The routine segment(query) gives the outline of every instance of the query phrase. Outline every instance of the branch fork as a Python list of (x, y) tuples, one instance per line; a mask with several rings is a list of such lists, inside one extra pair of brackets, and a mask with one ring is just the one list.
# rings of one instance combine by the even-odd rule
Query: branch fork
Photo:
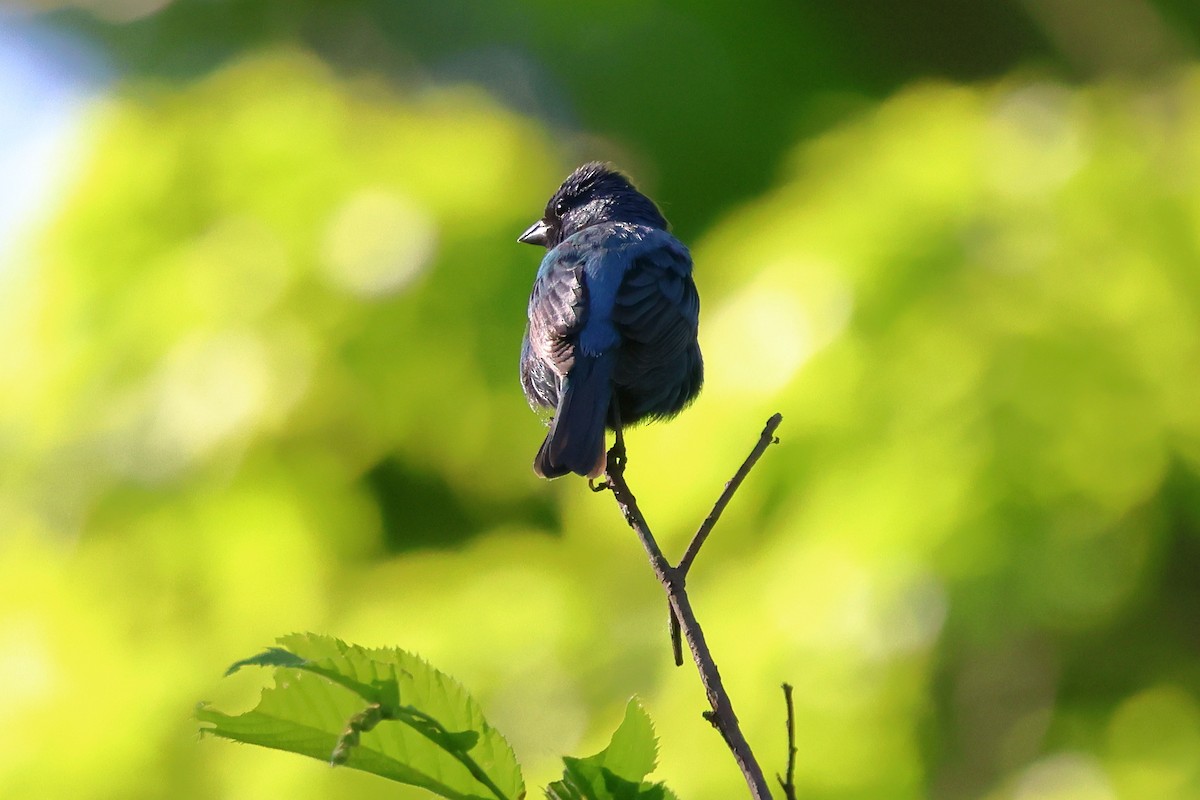
[(771, 797), (765, 776), (741, 730), (729, 697), (686, 593), (686, 578), (700, 550), (728, 504), (746, 477), (770, 445), (779, 442), (774, 434), (782, 421), (782, 414), (776, 413), (768, 420), (756, 445), (724, 489), (711, 511), (694, 535), (678, 565), (672, 565), (665, 556), (651, 532), (624, 477), (626, 462), (624, 443), (619, 431), (614, 446), (608, 451), (605, 480), (599, 484), (588, 482), (593, 491), (611, 490), (626, 521), (637, 535), (647, 553), (652, 568), (666, 594), (670, 609), (670, 630), (676, 666), (683, 664), (682, 641), (687, 641), (711, 707), (704, 716), (722, 736), (733, 755), (755, 800), (767, 800)]

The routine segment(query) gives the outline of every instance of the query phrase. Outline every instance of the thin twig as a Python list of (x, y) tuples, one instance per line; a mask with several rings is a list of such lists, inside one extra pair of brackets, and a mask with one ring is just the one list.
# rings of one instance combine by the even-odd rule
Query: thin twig
[[(683, 561), (679, 567), (673, 567), (667, 560), (652, 534), (624, 477), (625, 463), (624, 447), (618, 443), (608, 453), (606, 484), (612, 492), (625, 519), (641, 541), (656, 577), (662, 585), (671, 608), (673, 624), (677, 622), (683, 637), (687, 641), (712, 710), (703, 715), (719, 731), (733, 755), (746, 781), (754, 800), (771, 800), (765, 776), (740, 728), (730, 699), (691, 605), (684, 586), (686, 573)], [(773, 435), (781, 420), (781, 415), (776, 414), (769, 421), (758, 446), (731, 481), (701, 529), (689, 550), (693, 558), (737, 488), (766, 448), (774, 439)]]
[(669, 620), (669, 629), (672, 646), (673, 659), (676, 667), (681, 667), (683, 664), (683, 655), (680, 623), (677, 615), (673, 607), (668, 602)]
[(771, 444), (779, 442), (774, 435), (782, 421), (782, 414), (776, 413), (767, 422), (754, 448), (731, 479), (714, 505), (712, 510), (694, 535), (678, 565), (678, 569), (686, 576), (705, 541), (726, 507), (746, 477)]
[(796, 791), (794, 782), (795, 760), (798, 751), (795, 742), (795, 726), (793, 696), (793, 686), (785, 682), (781, 685), (785, 698), (788, 747), (788, 754), (786, 770), (786, 778), (776, 775), (787, 800), (796, 800)]
[[(774, 435), (782, 421), (782, 414), (776, 413), (767, 422), (755, 446), (735, 474), (726, 484), (724, 490), (707, 517), (694, 535), (677, 567), (685, 578), (702, 546), (726, 507), (748, 474), (770, 445), (779, 441)], [(679, 622), (671, 609), (669, 624), (670, 635), (676, 667), (683, 665), (681, 634)]]

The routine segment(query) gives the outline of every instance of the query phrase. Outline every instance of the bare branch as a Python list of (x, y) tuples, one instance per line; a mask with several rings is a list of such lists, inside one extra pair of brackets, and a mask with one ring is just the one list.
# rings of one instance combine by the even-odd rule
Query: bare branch
[(771, 444), (779, 442), (774, 435), (782, 421), (782, 414), (776, 413), (767, 422), (756, 445), (732, 478), (726, 483), (725, 488), (707, 517), (697, 531), (680, 561), (678, 568), (682, 574), (686, 576), (700, 549), (731, 499), (749, 473)]
[(696, 665), (711, 708), (703, 715), (719, 731), (743, 774), (754, 800), (767, 800), (771, 797), (765, 776), (741, 730), (730, 700), (685, 590), (686, 570), (733, 495), (751, 469), (774, 439), (774, 433), (783, 418), (777, 413), (768, 422), (758, 444), (730, 482), (693, 540), (680, 566), (674, 568), (667, 560), (652, 534), (624, 477), (625, 457), (623, 442), (619, 440), (608, 453), (605, 487), (611, 490), (625, 519), (641, 541), (656, 577), (663, 586), (671, 609), (672, 637), (676, 647), (676, 664), (681, 662), (679, 634), (686, 640)]

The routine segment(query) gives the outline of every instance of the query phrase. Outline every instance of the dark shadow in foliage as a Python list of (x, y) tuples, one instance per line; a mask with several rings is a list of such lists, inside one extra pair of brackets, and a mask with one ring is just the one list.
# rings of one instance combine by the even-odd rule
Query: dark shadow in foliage
[[(1049, 639), (1028, 628), (1010, 631), (1006, 640), (971, 643), (955, 640), (972, 634), (955, 628), (953, 617), (939, 647), (940, 658), (933, 685), (934, 709), (921, 734), (923, 757), (931, 775), (930, 798), (979, 796), (1004, 775), (1015, 752), (1012, 734), (1020, 720), (1035, 720), (1038, 707), (1045, 709), (1045, 726), (1039, 733), (1028, 725), (1021, 735), (1031, 751), (1020, 755), (1032, 758), (1039, 749), (1063, 734), (1047, 711), (1054, 707), (1066, 714), (1106, 716), (1147, 686), (1179, 686), (1194, 694), (1200, 686), (1200, 546), (1200, 474), (1177, 458), (1169, 467), (1158, 491), (1124, 521), (1132, 529), (1149, 526), (1163, 530), (1150, 536), (1155, 543), (1130, 598), (1100, 627), (1083, 626)], [(1024, 528), (1038, 536), (1038, 517), (1021, 518), (1013, 512), (1013, 535)], [(975, 693), (964, 703), (963, 685), (973, 681)], [(962, 608), (968, 598), (961, 594), (950, 606)], [(1003, 586), (987, 590), (1003, 597)]]
[(389, 458), (380, 462), (364, 476), (363, 481), (377, 502), (382, 522), (382, 544), (387, 553), (397, 554), (423, 549), (453, 549), (461, 546), (474, 537), (503, 526), (512, 525), (554, 532), (560, 528), (549, 496), (508, 503), (488, 502), (461, 495), (438, 474), (411, 467), (397, 458)]
[(1152, 515), (1147, 524), (1166, 527), (1164, 533), (1153, 537), (1158, 545), (1150, 555), (1134, 599), (1104, 627), (1066, 641), (1067, 660), (1061, 694), (1063, 704), (1074, 703), (1083, 707), (1113, 707), (1148, 685), (1177, 684), (1195, 692), (1200, 684), (1200, 582), (1196, 577), (1200, 569), (1200, 475), (1178, 460), (1171, 463), (1159, 492), (1137, 514)]
[(1200, 685), (1200, 582), (1196, 579), (1200, 571), (1200, 475), (1176, 460), (1169, 471), (1161, 491), (1168, 518), (1171, 534), (1164, 558), (1164, 579), (1160, 585), (1162, 594), (1160, 608), (1166, 625), (1174, 629), (1170, 633), (1178, 641), (1194, 643), (1189, 657), (1177, 663), (1191, 665), (1193, 686)]

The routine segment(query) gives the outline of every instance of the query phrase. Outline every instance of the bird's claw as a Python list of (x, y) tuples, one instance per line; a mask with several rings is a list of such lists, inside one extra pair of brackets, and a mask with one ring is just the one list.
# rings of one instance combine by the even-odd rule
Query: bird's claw
[(610, 488), (610, 487), (607, 481), (600, 481), (598, 484), (594, 478), (589, 478), (588, 483), (589, 487), (593, 493), (600, 493)]
[(623, 445), (615, 445), (607, 452), (607, 459), (609, 464), (615, 469), (620, 470), (625, 467), (627, 458)]

